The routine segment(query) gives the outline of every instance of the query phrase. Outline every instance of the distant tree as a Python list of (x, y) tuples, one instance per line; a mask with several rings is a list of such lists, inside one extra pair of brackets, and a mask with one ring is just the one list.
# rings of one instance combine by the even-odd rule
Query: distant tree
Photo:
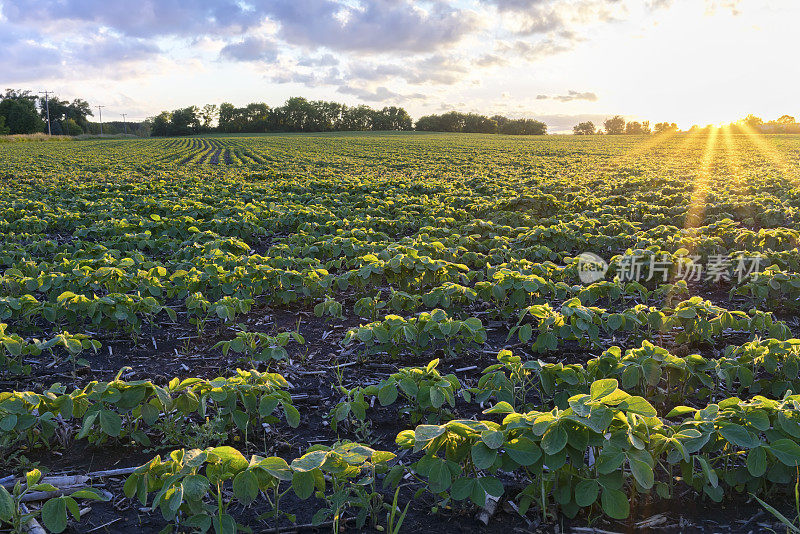
[(412, 120), (408, 113), (403, 108), (393, 107), (386, 107), (374, 113), (372, 126), (373, 130), (410, 130), (412, 127)]
[(418, 119), (415, 124), (415, 129), (419, 131), (443, 131), (440, 125), (440, 115), (426, 115), (428, 116), (423, 116)]
[(678, 127), (676, 123), (661, 122), (654, 125), (654, 132), (657, 134), (670, 132), (677, 131)]
[(606, 134), (613, 135), (617, 135), (625, 133), (626, 127), (625, 119), (621, 116), (617, 115), (604, 121), (604, 127)]
[(36, 106), (37, 97), (28, 91), (17, 91), (9, 89), (5, 94), (0, 94), (0, 115), (4, 118), (5, 126), (9, 131), (10, 134), (30, 134), (44, 131), (44, 122), (39, 116)]
[(4, 116), (0, 116), (0, 135), (5, 135), (9, 134), (10, 130), (5, 126), (5, 118)]
[(764, 123), (763, 119), (752, 114), (749, 114), (739, 122), (751, 127), (756, 127), (761, 125)]
[[(38, 100), (40, 117), (46, 123), (48, 116), (48, 110), (53, 135), (69, 134), (63, 124), (68, 120), (72, 120), (82, 133), (88, 130), (88, 121), (87, 116), (93, 115), (91, 109), (88, 103), (81, 99), (76, 99), (71, 103), (65, 100), (60, 100), (58, 97), (54, 96), (46, 100), (41, 97)], [(80, 135), (78, 134), (70, 134), (68, 135)]]
[(779, 124), (787, 125), (788, 124), (795, 124), (796, 122), (795, 117), (788, 115), (783, 115), (775, 121)]
[(587, 122), (582, 122), (578, 124), (573, 127), (573, 135), (591, 135), (595, 134), (596, 128), (592, 121), (585, 121)]
[(198, 116), (199, 109), (195, 106), (188, 106), (190, 107), (174, 110), (172, 113), (169, 128), (170, 135), (182, 136), (195, 134), (199, 132), (200, 128), (200, 120)]
[(206, 104), (199, 113), (199, 115), (201, 122), (201, 128), (206, 131), (211, 131), (214, 121), (218, 119), (219, 115), (219, 109), (216, 104)]
[(641, 134), (650, 133), (649, 123), (644, 124), (636, 121), (631, 121), (626, 124), (625, 129), (625, 133), (631, 135), (637, 135)]
[(170, 127), (172, 115), (169, 111), (163, 111), (158, 115), (149, 120), (151, 123), (151, 135), (157, 137), (172, 135)]
[(450, 111), (440, 116), (440, 121), (441, 131), (448, 132), (462, 132), (466, 121), (466, 115), (455, 111)]
[(80, 135), (84, 133), (84, 131), (73, 118), (67, 118), (63, 123), (63, 130), (66, 135), (75, 136)]
[(498, 132), (502, 134), (513, 135), (545, 135), (547, 132), (547, 125), (543, 122), (531, 119), (508, 119), (499, 125)]
[(483, 115), (475, 114), (472, 113), (465, 116), (462, 131), (470, 133), (481, 133), (492, 134), (497, 133), (499, 128), (497, 122)]
[(233, 104), (225, 102), (219, 106), (218, 122), (218, 126), (221, 131), (229, 133), (232, 133), (231, 129), (236, 108)]
[(421, 117), (416, 123), (415, 128), (420, 131), (459, 132), (484, 133), (497, 133), (513, 135), (546, 135), (547, 127), (545, 123), (531, 119), (511, 119), (498, 115), (490, 118), (480, 114), (468, 114), (452, 111), (441, 115), (430, 115)]

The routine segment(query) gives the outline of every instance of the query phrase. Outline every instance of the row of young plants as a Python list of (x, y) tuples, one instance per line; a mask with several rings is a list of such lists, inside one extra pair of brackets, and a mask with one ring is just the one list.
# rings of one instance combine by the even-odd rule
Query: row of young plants
[[(728, 310), (696, 296), (670, 307), (655, 308), (640, 304), (619, 312), (610, 312), (602, 308), (583, 305), (577, 297), (564, 301), (557, 312), (547, 304), (538, 304), (526, 307), (520, 312), (518, 322), (509, 332), (508, 338), (516, 336), (520, 342), (527, 343), (533, 340), (532, 349), (537, 352), (553, 351), (566, 341), (599, 347), (605, 342), (601, 336), (641, 339), (670, 337), (676, 344), (711, 342), (733, 332), (756, 336), (763, 334), (779, 340), (789, 339), (791, 332), (786, 323), (776, 320), (772, 313), (753, 309), (749, 313)], [(345, 347), (360, 342), (366, 355), (385, 352), (395, 357), (405, 350), (417, 355), (432, 349), (442, 349), (450, 355), (469, 345), (480, 345), (486, 340), (486, 330), (476, 316), (461, 320), (452, 317), (441, 308), (406, 318), (396, 315), (388, 315), (381, 321), (376, 321), (348, 330), (342, 342)], [(363, 298), (356, 303), (357, 313), (376, 316), (381, 302), (374, 298)], [(405, 293), (392, 293), (393, 307), (402, 307), (413, 300)], [(325, 308), (321, 306), (319, 315), (325, 314)]]
[(99, 341), (90, 338), (84, 334), (71, 334), (65, 331), (46, 340), (33, 339), (29, 341), (14, 333), (8, 332), (8, 325), (0, 322), (0, 375), (4, 378), (15, 375), (28, 375), (32, 371), (30, 362), (39, 357), (45, 352), (50, 353), (55, 359), (59, 359), (55, 349), (63, 349), (72, 363), (74, 372), (75, 366), (86, 362), (78, 356), (84, 352), (90, 350), (97, 352), (101, 345)]
[[(105, 382), (92, 381), (84, 387), (66, 393), (64, 386), (55, 384), (42, 393), (29, 391), (0, 393), (0, 447), (6, 450), (21, 446), (34, 447), (68, 443), (72, 439), (85, 439), (96, 446), (111, 440), (125, 444), (134, 443), (147, 447), (151, 446), (153, 436), (165, 443), (179, 443), (186, 439), (185, 429), (213, 420), (221, 431), (238, 431), (246, 435), (263, 431), (262, 424), (277, 424), (281, 413), (289, 426), (295, 428), (299, 425), (300, 415), (288, 392), (288, 383), (280, 374), (237, 370), (235, 375), (211, 380), (196, 378), (174, 379), (165, 385), (158, 385), (148, 380), (126, 381), (121, 378), (124, 368), (113, 381)], [(76, 432), (74, 422), (81, 424)]]
[(498, 497), (507, 491), (500, 479), (513, 475), (524, 484), (515, 496), (522, 515), (535, 503), (544, 517), (556, 508), (569, 517), (596, 508), (615, 520), (629, 517), (632, 502), (644, 501), (653, 489), (660, 498), (672, 498), (679, 480), (718, 503), (727, 494), (738, 492), (762, 493), (776, 484), (788, 485), (794, 480), (800, 460), (800, 396), (788, 394), (779, 400), (758, 396), (745, 401), (734, 397), (699, 408), (679, 406), (659, 418), (657, 410), (643, 397), (631, 395), (619, 388), (616, 378), (593, 381), (587, 393), (570, 396), (566, 409), (518, 411), (504, 401), (483, 412), (487, 415), (503, 415), (502, 421), (453, 420), (437, 425), (425, 424), (398, 434), (397, 445), (423, 454), (409, 467), (444, 504), (469, 499), (482, 506), (488, 496)]
[(577, 297), (563, 303), (557, 312), (547, 304), (530, 306), (520, 311), (518, 322), (509, 332), (509, 338), (516, 335), (520, 342), (526, 343), (533, 339), (532, 349), (537, 352), (553, 351), (565, 341), (575, 341), (583, 345), (602, 346), (601, 333), (609, 336), (622, 335), (641, 339), (671, 336), (676, 344), (689, 344), (701, 342), (711, 342), (729, 332), (740, 332), (752, 336), (764, 335), (780, 340), (789, 339), (791, 331), (785, 322), (775, 319), (773, 313), (752, 309), (748, 312), (726, 309), (696, 296), (678, 303), (674, 307), (666, 306), (659, 308), (640, 304), (619, 312), (610, 312), (602, 308), (583, 305)]
[(398, 415), (415, 423), (422, 421), (437, 423), (450, 417), (459, 397), (468, 402), (505, 402), (517, 410), (540, 409), (551, 404), (563, 409), (572, 395), (586, 393), (594, 381), (612, 378), (619, 381), (627, 392), (646, 398), (661, 410), (668, 410), (677, 404), (690, 402), (699, 403), (735, 396), (750, 396), (761, 394), (780, 397), (787, 391), (800, 391), (800, 340), (786, 340), (766, 339), (728, 346), (719, 358), (706, 358), (698, 354), (680, 357), (645, 340), (640, 346), (626, 350), (613, 346), (583, 364), (553, 363), (524, 359), (508, 350), (499, 351), (497, 358), (498, 362), (486, 368), (474, 386), (466, 388), (454, 374), (441, 375), (438, 370), (439, 360), (433, 360), (425, 367), (404, 367), (377, 384), (350, 389), (339, 387), (343, 399), (330, 411), (333, 426), (345, 421), (355, 426), (367, 420), (367, 412), (373, 403), (368, 400), (373, 395), (383, 407), (398, 403)]
[[(147, 504), (149, 494), (155, 493), (150, 508), (159, 509), (166, 520), (203, 531), (236, 532), (239, 527), (228, 511), (233, 502), (250, 505), (263, 494), (260, 520), (274, 519), (276, 527), (283, 518), (293, 521), (297, 518), (280, 510), (281, 497), (292, 490), (299, 499), (318, 498), (322, 507), (313, 516), (314, 525), (332, 518), (335, 532), (348, 509), (356, 511), (356, 527), (378, 523), (379, 514), (393, 515), (398, 509), (396, 501), (387, 506), (377, 486), (377, 476), (384, 474), (383, 487), (395, 486), (409, 473), (421, 491), (431, 492), (440, 508), (466, 499), (479, 507), (505, 495), (514, 500), (521, 516), (535, 506), (546, 519), (557, 510), (570, 517), (595, 510), (615, 519), (627, 519), (633, 504), (655, 498), (671, 499), (682, 482), (718, 503), (728, 494), (745, 492), (762, 494), (776, 484), (789, 486), (800, 463), (800, 396), (788, 394), (779, 400), (758, 396), (745, 401), (732, 397), (699, 409), (680, 405), (661, 417), (649, 401), (621, 390), (616, 379), (602, 379), (589, 384), (588, 393), (572, 395), (565, 409), (518, 411), (504, 400), (483, 412), (488, 416), (503, 416), (501, 421), (452, 420), (439, 424), (424, 424), (397, 434), (397, 447), (413, 452), (409, 462), (389, 466), (396, 454), (349, 441), (332, 447), (314, 446), (292, 462), (276, 457), (253, 456), (249, 460), (230, 446), (203, 450), (176, 450), (164, 461), (159, 456), (138, 469), (125, 483), (125, 494)], [(232, 494), (223, 490), (227, 481), (231, 484)]]
[(281, 509), (281, 499), (291, 491), (299, 500), (307, 500), (313, 497), (320, 503), (312, 518), (312, 525), (329, 523), (333, 532), (337, 532), (347, 523), (346, 512), (356, 511), (355, 526), (360, 529), (368, 523), (375, 528), (386, 514), (389, 532), (397, 534), (405, 514), (397, 512), (397, 498), (390, 506), (377, 488), (379, 475), (387, 474), (389, 462), (396, 457), (392, 452), (375, 450), (360, 443), (344, 442), (331, 447), (317, 445), (309, 447), (303, 455), (289, 462), (282, 458), (253, 455), (248, 458), (230, 446), (202, 449), (180, 449), (172, 452), (164, 459), (158, 456), (136, 470), (124, 483), (125, 496), (138, 499), (143, 506), (149, 504), (151, 510), (160, 510), (163, 518), (179, 527), (201, 532), (212, 530), (219, 534), (234, 534), (238, 531), (250, 531), (249, 527), (238, 524), (228, 510), (233, 503), (251, 507), (262, 496), (254, 509), (259, 512), (258, 520), (271, 522), (277, 532), (285, 521), (295, 523), (297, 517)]

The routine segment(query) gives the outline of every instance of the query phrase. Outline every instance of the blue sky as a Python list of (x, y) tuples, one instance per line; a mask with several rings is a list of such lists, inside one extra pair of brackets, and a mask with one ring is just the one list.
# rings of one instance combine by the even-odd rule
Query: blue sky
[(357, 104), (405, 106), (414, 117), (453, 109), (546, 120), (552, 131), (568, 130), (577, 120), (595, 120), (617, 113), (644, 120), (677, 122), (682, 126), (730, 121), (752, 112), (771, 120), (784, 113), (800, 115), (796, 25), (800, 18), (800, 2), (741, 0), (437, 0), (418, 2), (404, 0), (145, 0), (0, 0), (0, 83), (7, 87), (54, 91), (63, 98), (81, 97), (106, 107), (103, 117), (112, 120), (124, 113), (138, 120), (167, 109), (227, 101), (240, 105), (259, 100), (276, 106), (292, 95)]

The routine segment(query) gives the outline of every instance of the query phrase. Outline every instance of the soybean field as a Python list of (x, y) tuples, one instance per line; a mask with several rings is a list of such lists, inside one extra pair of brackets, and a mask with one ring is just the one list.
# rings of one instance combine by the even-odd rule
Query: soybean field
[(794, 518), (800, 456), (800, 137), (711, 128), (650, 136), (537, 136), (401, 133), (302, 134), (0, 143), (0, 476), (0, 523), (21, 532), (33, 521), (49, 532), (256, 532), (365, 531), (514, 532), (756, 532), (782, 525), (775, 511)]

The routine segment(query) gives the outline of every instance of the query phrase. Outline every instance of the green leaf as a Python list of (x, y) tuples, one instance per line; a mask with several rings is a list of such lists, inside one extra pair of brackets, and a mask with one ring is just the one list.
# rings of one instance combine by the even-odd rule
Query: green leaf
[(113, 437), (117, 437), (120, 435), (122, 423), (122, 419), (117, 413), (110, 410), (102, 410), (99, 415), (100, 425), (104, 433)]
[(629, 463), (631, 470), (631, 472), (636, 480), (643, 488), (648, 489), (652, 488), (654, 481), (654, 475), (653, 470), (650, 465), (643, 461), (629, 457)]
[(618, 383), (616, 379), (610, 378), (606, 379), (598, 380), (592, 383), (590, 387), (590, 395), (592, 400), (599, 400), (614, 392), (618, 387)]
[(307, 471), (295, 471), (292, 477), (291, 485), (295, 493), (300, 499), (304, 500), (310, 497), (314, 491), (315, 483), (315, 478), (313, 472)]
[(291, 462), (292, 469), (296, 472), (309, 472), (322, 466), (330, 453), (329, 451), (320, 450), (307, 453)]
[(229, 446), (221, 446), (212, 449), (211, 453), (219, 457), (223, 462), (227, 462), (230, 467), (233, 471), (240, 471), (245, 469), (248, 467), (249, 463), (239, 451)]
[(474, 444), (471, 450), (471, 456), (475, 466), (479, 469), (487, 469), (492, 466), (497, 457), (497, 451), (489, 448), (482, 442), (479, 442)]
[(742, 426), (737, 424), (726, 424), (721, 426), (719, 432), (727, 441), (739, 447), (747, 449), (753, 448), (759, 446), (761, 442), (755, 435)]
[(562, 450), (567, 445), (568, 435), (565, 429), (560, 424), (556, 423), (550, 426), (545, 433), (541, 441), (541, 449), (547, 454), (552, 456)]
[(446, 431), (446, 427), (442, 425), (418, 425), (414, 431), (414, 437), (417, 442), (426, 442), (432, 440), (441, 435)]
[(13, 497), (10, 494), (4, 487), (0, 486), (0, 521), (5, 522), (10, 522), (15, 510), (15, 506)]
[(223, 514), (220, 516), (214, 516), (212, 521), (214, 528), (216, 534), (236, 534), (237, 530), (236, 522), (232, 516), (228, 514)]
[(667, 418), (678, 417), (690, 414), (694, 414), (698, 409), (686, 406), (680, 405), (682, 406), (677, 406), (670, 411), (666, 416)]
[(604, 512), (610, 517), (614, 519), (623, 519), (627, 518), (630, 512), (630, 504), (627, 495), (619, 490), (613, 489), (607, 488), (603, 488), (601, 499), (601, 504)]
[(233, 489), (234, 495), (238, 501), (245, 505), (249, 504), (254, 501), (258, 494), (259, 489), (257, 479), (254, 473), (249, 470), (245, 470), (235, 476), (233, 482)]
[(377, 396), (381, 406), (387, 406), (393, 404), (396, 400), (398, 396), (398, 389), (394, 383), (389, 383), (383, 387), (378, 390), (378, 394)]
[(658, 414), (653, 406), (645, 399), (639, 396), (632, 396), (618, 404), (618, 408), (627, 412), (641, 415), (647, 417), (654, 417)]
[(762, 477), (766, 471), (767, 465), (765, 448), (759, 446), (750, 450), (747, 455), (747, 469), (751, 476), (756, 477)]
[(287, 422), (291, 428), (296, 428), (299, 426), (300, 420), (300, 414), (298, 410), (291, 404), (286, 403), (282, 405)]
[(452, 498), (456, 500), (463, 500), (469, 497), (473, 490), (476, 481), (473, 479), (462, 477), (453, 481), (450, 492)]
[(105, 502), (109, 500), (109, 497), (101, 493), (97, 490), (93, 488), (88, 488), (79, 490), (71, 494), (70, 496), (75, 499), (85, 499)]
[(599, 491), (599, 485), (597, 481), (592, 479), (580, 481), (575, 487), (575, 502), (581, 507), (587, 507), (591, 505), (596, 501)]
[(535, 442), (525, 437), (522, 437), (513, 439), (506, 443), (504, 448), (507, 455), (514, 461), (523, 466), (529, 466), (538, 461), (542, 454), (541, 450)]
[(788, 466), (793, 467), (800, 465), (800, 445), (793, 441), (785, 438), (777, 440), (769, 445), (768, 449), (774, 454), (779, 461)]
[(482, 477), (477, 480), (477, 482), (483, 489), (487, 494), (496, 497), (501, 497), (504, 492), (504, 488), (502, 483), (495, 477), (488, 476), (486, 477)]
[(434, 493), (439, 493), (445, 491), (450, 487), (452, 479), (451, 473), (446, 461), (442, 460), (438, 460), (432, 465), (429, 474), (429, 482), (430, 490)]
[(67, 509), (64, 497), (50, 498), (44, 505), (41, 510), (41, 517), (45, 527), (51, 532), (57, 534), (65, 530), (67, 525)]
[(492, 407), (483, 411), (484, 414), (503, 414), (514, 413), (515, 411), (514, 407), (506, 401), (501, 401), (496, 404)]
[(188, 475), (181, 481), (185, 498), (190, 501), (198, 501), (202, 499), (208, 491), (209, 485), (209, 481), (205, 476), (199, 475)]
[(499, 431), (491, 430), (486, 430), (481, 433), (481, 439), (484, 444), (491, 449), (496, 449), (500, 448), (503, 444), (505, 440), (505, 436), (503, 432)]

